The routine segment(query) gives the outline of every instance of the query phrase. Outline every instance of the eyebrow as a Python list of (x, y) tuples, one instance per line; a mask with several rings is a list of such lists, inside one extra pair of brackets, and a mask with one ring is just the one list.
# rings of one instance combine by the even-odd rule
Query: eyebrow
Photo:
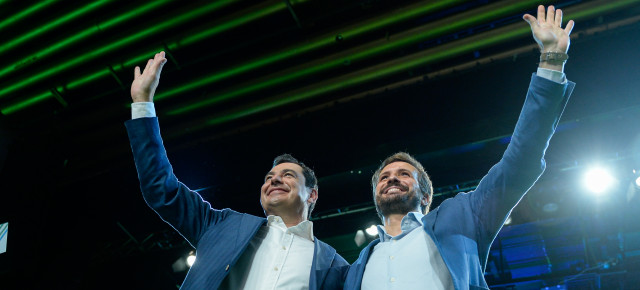
[[(288, 173), (289, 172), (295, 174), (293, 175), (297, 177), (299, 176), (297, 172), (295, 170), (289, 169), (284, 169), (280, 172), (284, 173)], [(275, 172), (273, 171), (269, 171), (265, 176), (264, 178), (266, 179), (268, 177), (272, 175), (275, 175)]]

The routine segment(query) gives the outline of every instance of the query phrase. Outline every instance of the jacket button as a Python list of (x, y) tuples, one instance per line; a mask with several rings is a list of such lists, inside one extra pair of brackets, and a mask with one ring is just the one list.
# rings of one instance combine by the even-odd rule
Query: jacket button
[(229, 271), (228, 270), (230, 266), (228, 264), (225, 269), (225, 271)]

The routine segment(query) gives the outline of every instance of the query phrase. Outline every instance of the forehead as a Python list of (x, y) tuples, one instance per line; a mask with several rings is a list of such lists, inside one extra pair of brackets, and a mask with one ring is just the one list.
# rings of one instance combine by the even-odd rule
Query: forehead
[(287, 170), (292, 170), (301, 175), (303, 170), (301, 166), (297, 164), (293, 163), (286, 162), (277, 165), (273, 167), (270, 171), (270, 173), (274, 173), (281, 172)]
[(408, 163), (401, 161), (396, 161), (387, 165), (381, 170), (381, 174), (387, 172), (392, 172), (402, 170), (406, 170), (412, 172), (417, 172), (417, 169), (412, 165)]

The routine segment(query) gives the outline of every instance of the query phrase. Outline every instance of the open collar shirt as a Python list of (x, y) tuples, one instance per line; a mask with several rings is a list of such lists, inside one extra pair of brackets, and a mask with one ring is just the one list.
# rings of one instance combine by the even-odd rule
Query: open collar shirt
[(451, 276), (435, 244), (425, 231), (421, 230), (423, 214), (416, 212), (410, 212), (401, 220), (401, 234), (394, 237), (388, 235), (383, 226), (377, 225), (380, 241), (374, 248), (366, 266), (362, 282), (362, 289), (453, 289)]
[(287, 228), (281, 217), (270, 215), (267, 219), (267, 224), (263, 226), (250, 242), (247, 248), (240, 257), (237, 263), (230, 271), (228, 276), (219, 289), (309, 289), (309, 280), (314, 250), (313, 224), (309, 221), (302, 222), (295, 226)]

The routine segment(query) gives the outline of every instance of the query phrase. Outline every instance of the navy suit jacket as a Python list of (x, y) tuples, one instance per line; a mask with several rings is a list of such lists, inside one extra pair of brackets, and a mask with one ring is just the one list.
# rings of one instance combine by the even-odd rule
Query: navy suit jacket
[[(455, 289), (489, 289), (483, 276), (491, 244), (511, 211), (544, 171), (545, 165), (543, 157), (548, 144), (575, 84), (571, 82), (562, 85), (534, 75), (531, 81), (525, 102), (510, 143), (500, 161), (493, 166), (474, 191), (467, 193), (461, 193), (444, 201), (441, 205), (423, 217), (423, 229), (434, 241), (451, 275)], [(360, 289), (365, 268), (373, 248), (379, 242), (378, 238), (362, 250), (359, 257), (349, 269), (344, 289)]]
[[(266, 223), (266, 218), (241, 213), (228, 209), (216, 210), (198, 194), (180, 182), (173, 173), (162, 142), (157, 117), (130, 120), (125, 123), (129, 136), (143, 196), (148, 205), (166, 222), (179, 232), (197, 251), (197, 258), (180, 289), (217, 289), (237, 261), (261, 226)], [(310, 277), (309, 289), (338, 289), (342, 287), (348, 264), (333, 248), (316, 238)]]

